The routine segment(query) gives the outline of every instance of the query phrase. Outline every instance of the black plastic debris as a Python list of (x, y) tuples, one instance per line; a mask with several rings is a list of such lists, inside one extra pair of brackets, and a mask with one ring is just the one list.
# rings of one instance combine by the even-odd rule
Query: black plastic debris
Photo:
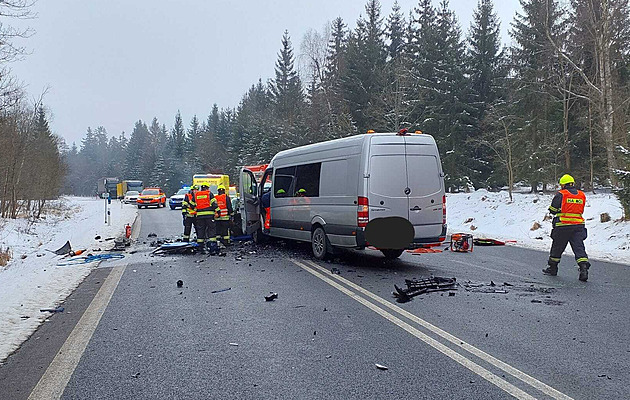
[(97, 237), (96, 235), (94, 239), (96, 240), (100, 240), (101, 238), (100, 234), (99, 236), (98, 234)]
[(456, 289), (456, 278), (433, 277), (429, 278), (425, 278), (417, 280), (412, 280), (406, 279), (405, 281), (407, 288), (403, 289), (394, 284), (395, 291), (392, 294), (396, 297), (398, 302), (407, 302), (411, 300), (413, 296), (436, 291), (444, 291)]
[(211, 291), (211, 293), (216, 293), (225, 292), (231, 290), (231, 288), (226, 288), (222, 289), (216, 290)]
[(183, 282), (182, 280), (178, 280), (177, 282), (177, 286), (178, 288), (182, 288), (183, 286)]
[(63, 312), (65, 308), (60, 306), (55, 308), (50, 308), (40, 309), (40, 312), (49, 312), (58, 313)]
[(157, 234), (155, 233), (149, 233), (147, 237), (157, 237)]
[(271, 294), (267, 296), (265, 296), (265, 300), (269, 302), (270, 301), (272, 301), (278, 298), (278, 294), (274, 292), (270, 292)]
[(69, 241), (67, 241), (62, 247), (55, 251), (54, 252), (55, 254), (60, 255), (64, 255), (69, 253), (72, 249)]
[(340, 274), (340, 270), (337, 268), (334, 267), (331, 269), (331, 273), (334, 274)]

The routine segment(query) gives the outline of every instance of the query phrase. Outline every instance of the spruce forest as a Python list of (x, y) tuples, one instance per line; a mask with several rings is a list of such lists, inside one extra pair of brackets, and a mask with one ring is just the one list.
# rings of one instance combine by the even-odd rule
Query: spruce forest
[[(266, 163), (282, 149), (368, 132), (394, 132), (404, 128), (433, 135), (439, 146), (448, 192), (478, 188), (511, 189), (519, 182), (538, 190), (552, 189), (560, 176), (570, 172), (581, 187), (592, 191), (602, 186), (615, 187), (629, 216), (630, 178), (630, 11), (629, 0), (520, 0), (521, 9), (512, 21), (499, 21), (490, 0), (478, 0), (470, 27), (462, 27), (447, 1), (420, 0), (412, 10), (402, 10), (396, 3), (392, 10), (382, 10), (378, 0), (368, 0), (364, 11), (354, 24), (337, 18), (320, 31), (310, 30), (296, 47), (287, 30), (280, 39), (274, 77), (253, 83), (236, 108), (213, 106), (207, 114), (185, 122), (175, 109), (173, 121), (138, 120), (128, 133), (111, 137), (104, 127), (88, 128), (82, 143), (58, 146), (66, 175), (56, 188), (63, 194), (95, 195), (98, 178), (142, 179), (146, 185), (162, 186), (169, 194), (190, 182), (193, 173), (227, 173), (235, 183), (239, 166)], [(508, 24), (511, 45), (504, 45), (500, 35), (501, 24)], [(36, 125), (45, 128), (45, 115), (34, 113), (41, 120)]]

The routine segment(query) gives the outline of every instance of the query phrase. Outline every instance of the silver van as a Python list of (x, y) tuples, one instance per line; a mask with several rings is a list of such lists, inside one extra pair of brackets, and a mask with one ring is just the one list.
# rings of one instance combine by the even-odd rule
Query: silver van
[(377, 248), (388, 258), (398, 258), (405, 249), (418, 247), (422, 244), (444, 242), (446, 235), (446, 215), (444, 178), (437, 146), (433, 137), (425, 134), (411, 134), (402, 132), (365, 134), (308, 145), (280, 152), (273, 157), (260, 181), (248, 169), (242, 169), (239, 184), (241, 196), (240, 210), (244, 232), (253, 236), (256, 242), (265, 236), (311, 242), (315, 258), (324, 259), (337, 248), (364, 249), (367, 245)]

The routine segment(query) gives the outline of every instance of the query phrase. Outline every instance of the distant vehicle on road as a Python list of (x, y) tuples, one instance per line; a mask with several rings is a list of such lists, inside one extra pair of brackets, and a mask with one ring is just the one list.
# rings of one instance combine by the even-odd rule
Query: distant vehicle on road
[(171, 210), (175, 210), (176, 208), (180, 208), (182, 207), (182, 203), (184, 199), (186, 194), (190, 191), (190, 187), (186, 187), (179, 189), (175, 194), (170, 197), (169, 201), (169, 205)]
[(132, 203), (136, 203), (140, 194), (140, 192), (132, 190), (126, 192), (122, 201), (126, 204)]
[(139, 209), (143, 207), (147, 208), (150, 206), (162, 207), (166, 207), (166, 196), (162, 189), (153, 187), (155, 188), (147, 188), (142, 191), (137, 200), (137, 205)]
[(119, 178), (109, 177), (105, 177), (98, 180), (97, 185), (97, 193), (99, 197), (107, 198), (109, 194), (110, 199), (118, 199), (117, 188), (119, 182)]
[(226, 188), (229, 187), (229, 175), (219, 174), (194, 174), (193, 177), (193, 185), (202, 186), (200, 185), (206, 184), (214, 195), (218, 195), (218, 186), (221, 185), (225, 186)]
[(117, 197), (121, 200), (128, 191), (134, 191), (141, 192), (143, 189), (143, 182), (139, 180), (124, 180), (117, 184)]

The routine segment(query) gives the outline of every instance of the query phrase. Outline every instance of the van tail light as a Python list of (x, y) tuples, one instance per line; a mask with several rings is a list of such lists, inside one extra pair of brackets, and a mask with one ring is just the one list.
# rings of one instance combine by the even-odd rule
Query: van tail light
[(365, 227), (369, 221), (369, 205), (368, 198), (360, 196), (358, 198), (357, 217), (357, 221), (358, 227)]
[(444, 226), (446, 223), (446, 197), (447, 196), (443, 195), (443, 220), (442, 222)]

